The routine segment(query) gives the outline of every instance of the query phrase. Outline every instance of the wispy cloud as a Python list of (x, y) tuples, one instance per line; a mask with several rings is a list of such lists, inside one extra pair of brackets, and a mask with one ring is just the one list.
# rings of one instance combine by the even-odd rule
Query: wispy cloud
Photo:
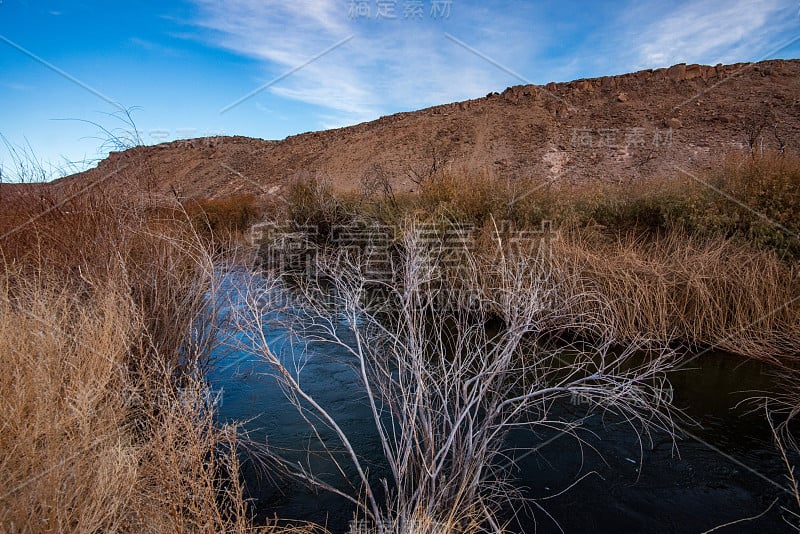
[[(661, 0), (644, 3), (626, 0), (615, 10), (587, 2), (585, 14), (567, 25), (564, 12), (537, 3), (510, 1), (500, 7), (463, 0), (452, 4), (453, 18), (434, 20), (426, 12), (424, 20), (403, 20), (403, 2), (397, 2), (396, 21), (352, 17), (348, 0), (194, 0), (197, 10), (194, 24), (202, 29), (202, 39), (210, 44), (259, 61), (262, 67), (248, 80), (241, 80), (241, 94), (231, 95), (231, 101), (312, 58), (349, 35), (355, 38), (270, 87), (267, 94), (313, 105), (320, 127), (340, 126), (370, 119), (387, 113), (476, 97), (521, 81), (507, 72), (508, 68), (537, 83), (665, 66), (681, 62), (726, 63), (759, 59), (800, 29), (796, 0)], [(446, 37), (448, 33), (482, 53), (476, 55)], [(367, 2), (374, 10), (377, 2)]]
[(179, 57), (183, 55), (181, 51), (175, 48), (150, 40), (144, 39), (137, 37), (129, 37), (128, 42), (134, 46), (148, 52), (160, 54), (166, 56), (175, 57)]
[(655, 14), (656, 18), (651, 23), (641, 25), (643, 8), (633, 10), (630, 17), (631, 49), (634, 53), (633, 68), (661, 67), (680, 62), (695, 63), (730, 63), (763, 57), (782, 43), (792, 31), (800, 36), (800, 21), (796, 15), (796, 2), (792, 0), (702, 0), (690, 2), (684, 2), (670, 9)]
[[(255, 72), (252, 79), (243, 81), (242, 94), (255, 87), (250, 87), (304, 63), (351, 33), (340, 12), (345, 4), (331, 0), (305, 0), (289, 2), (281, 0), (198, 0), (199, 16), (195, 23), (211, 32), (207, 37), (212, 44), (241, 55), (259, 60), (263, 63), (263, 71)], [(346, 113), (356, 118), (374, 113), (374, 105), (366, 88), (362, 86), (358, 68), (352, 64), (355, 45), (348, 43), (324, 58), (305, 67), (269, 89), (274, 94)]]
[[(467, 53), (445, 38), (446, 31), (458, 31), (459, 27), (451, 20), (433, 20), (427, 12), (424, 20), (408, 20), (403, 17), (402, 3), (397, 3), (396, 20), (383, 20), (352, 18), (348, 2), (335, 0), (310, 0), (291, 2), (280, 0), (197, 0), (199, 11), (197, 25), (207, 30), (206, 39), (214, 45), (263, 62), (264, 70), (246, 82), (255, 85), (307, 61), (336, 42), (350, 35), (356, 35), (352, 41), (295, 73), (269, 89), (272, 94), (325, 108), (320, 114), (323, 126), (339, 126), (374, 118), (388, 112), (419, 107), (480, 96), (504, 83), (518, 83), (492, 65)], [(525, 41), (535, 39), (529, 23), (523, 28), (520, 20), (510, 14), (501, 22), (496, 14), (461, 27), (473, 45), (515, 67), (522, 66), (526, 53)], [(496, 32), (496, 24), (502, 24), (510, 32), (516, 24), (521, 31), (512, 39), (507, 32)], [(243, 94), (254, 87), (243, 86)]]

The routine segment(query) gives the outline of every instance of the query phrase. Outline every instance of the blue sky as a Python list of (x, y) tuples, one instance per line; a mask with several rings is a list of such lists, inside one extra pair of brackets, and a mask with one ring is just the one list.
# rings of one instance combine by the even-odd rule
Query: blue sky
[[(33, 154), (56, 175), (75, 162), (79, 168), (103, 155), (102, 132), (92, 122), (109, 130), (126, 125), (113, 115), (123, 108), (135, 108), (132, 115), (145, 144), (214, 134), (239, 135), (276, 139), (303, 132), (354, 124), (392, 113), (476, 97), (522, 83), (546, 83), (667, 66), (679, 62), (712, 64), (800, 57), (800, 0), (515, 1), (427, 0), (185, 0), (170, 2), (0, 0), (0, 134), (19, 151)], [(0, 163), (5, 179), (14, 175), (14, 164), (5, 145), (0, 148)]]

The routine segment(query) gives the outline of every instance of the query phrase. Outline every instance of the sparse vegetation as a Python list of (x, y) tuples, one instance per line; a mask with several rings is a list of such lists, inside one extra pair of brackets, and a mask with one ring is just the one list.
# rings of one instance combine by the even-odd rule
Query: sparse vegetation
[[(543, 223), (549, 222), (553, 231), (546, 237), (550, 260), (558, 269), (564, 299), (578, 315), (597, 308), (598, 328), (612, 328), (620, 341), (643, 336), (662, 343), (682, 342), (691, 347), (714, 346), (753, 357), (772, 359), (795, 358), (800, 340), (800, 289), (795, 266), (800, 252), (800, 161), (783, 154), (731, 156), (720, 168), (702, 174), (680, 174), (658, 182), (569, 186), (533, 180), (507, 181), (442, 171), (422, 181), (418, 195), (386, 195), (380, 187), (367, 197), (337, 196), (318, 182), (306, 183), (289, 198), (288, 217), (297, 227), (317, 228), (316, 240), (332, 242), (330, 229), (369, 220), (398, 229), (408, 217), (422, 223), (453, 224), (472, 229), (472, 245), (496, 257), (495, 240), (518, 241), (518, 237), (540, 231)], [(598, 297), (590, 301), (580, 296), (589, 294)]]

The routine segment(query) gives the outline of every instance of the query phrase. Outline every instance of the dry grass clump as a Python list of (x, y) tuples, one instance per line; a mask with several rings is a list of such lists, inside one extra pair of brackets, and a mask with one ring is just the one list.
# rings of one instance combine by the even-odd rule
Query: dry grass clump
[(800, 159), (782, 154), (765, 153), (761, 155), (729, 157), (720, 169), (712, 172), (707, 183), (717, 189), (711, 190), (718, 200), (714, 203), (708, 203), (705, 209), (708, 225), (732, 235), (739, 236), (761, 247), (777, 251), (781, 257), (791, 260), (800, 259)]
[[(200, 368), (214, 341), (207, 295), (214, 287), (215, 258), (184, 212), (172, 206), (107, 198), (101, 193), (59, 198), (46, 192), (40, 196), (20, 196), (5, 204), (0, 229), (0, 357), (4, 371), (0, 388), (0, 530), (15, 532), (106, 532), (248, 532), (254, 530), (239, 480), (236, 428), (215, 426), (213, 401), (203, 383)], [(268, 532), (301, 531), (270, 526), (259, 529)]]
[(346, 224), (356, 216), (350, 203), (336, 195), (327, 181), (316, 177), (296, 179), (290, 184), (285, 196), (287, 202), (284, 208), (284, 214), (290, 223), (298, 227), (312, 229), (319, 239), (326, 240), (330, 238), (335, 227)]
[(151, 200), (149, 204), (137, 199), (123, 200), (108, 197), (100, 192), (65, 199), (23, 197), (7, 210), (6, 224), (0, 231), (0, 259), (9, 278), (9, 291), (13, 295), (26, 279), (37, 280), (44, 290), (68, 285), (77, 298), (89, 298), (106, 284), (125, 287), (135, 307), (145, 322), (141, 337), (131, 347), (131, 364), (147, 360), (150, 353), (175, 359), (171, 363), (191, 366), (209, 340), (202, 337), (191, 339), (193, 322), (197, 320), (206, 300), (206, 293), (212, 286), (215, 257), (182, 212), (174, 213)]
[(417, 197), (405, 200), (401, 207), (424, 218), (456, 220), (481, 226), (491, 217), (498, 221), (505, 221), (519, 228), (538, 226), (544, 219), (569, 228), (596, 227), (611, 235), (634, 233), (646, 235), (664, 234), (676, 229), (694, 237), (731, 239), (777, 253), (784, 260), (800, 259), (800, 159), (783, 154), (765, 153), (758, 155), (730, 155), (721, 161), (719, 167), (708, 171), (676, 171), (671, 175), (648, 180), (614, 183), (567, 184), (535, 177), (508, 179), (442, 170), (421, 184)]
[(797, 355), (797, 343), (800, 338), (800, 302), (793, 301), (800, 293), (795, 267), (780, 261), (772, 253), (721, 239), (699, 239), (673, 232), (661, 237), (645, 239), (631, 237), (611, 239), (574, 232), (550, 241), (549, 259), (558, 286), (564, 293), (560, 298), (561, 303), (571, 309), (570, 315), (599, 317), (614, 333), (614, 338), (622, 340), (643, 337), (656, 341), (679, 340), (695, 347), (713, 346), (736, 353), (762, 358), (792, 357)]
[(149, 372), (132, 374), (129, 369), (130, 346), (141, 336), (146, 321), (123, 288), (104, 283), (90, 298), (77, 299), (73, 288), (54, 289), (36, 280), (17, 287), (11, 299), (7, 277), (0, 284), (0, 355), (5, 372), (0, 379), (1, 425), (0, 448), (3, 452), (0, 464), (0, 525), (9, 532), (77, 532), (128, 531), (145, 532), (246, 531), (250, 526), (237, 476), (234, 429), (215, 429), (209, 400), (204, 396), (200, 381), (188, 382), (178, 391), (170, 381), (172, 372), (166, 361), (151, 360)]
[(800, 159), (783, 154), (766, 153), (758, 155), (728, 155), (718, 167), (708, 171), (676, 171), (673, 175), (654, 180), (620, 184), (593, 184), (561, 190), (556, 207), (547, 213), (554, 220), (579, 227), (600, 226), (608, 233), (615, 234), (635, 232), (642, 234), (662, 234), (678, 229), (694, 237), (729, 239), (775, 253), (786, 262), (800, 259)]
[[(560, 322), (547, 326), (554, 331), (569, 331), (594, 339), (608, 339), (623, 343), (632, 340), (648, 340), (652, 345), (680, 343), (694, 350), (712, 347), (748, 356), (787, 364), (797, 358), (800, 339), (800, 286), (796, 266), (779, 260), (774, 253), (728, 239), (694, 237), (676, 230), (659, 235), (628, 234), (614, 237), (593, 229), (571, 228), (538, 235), (519, 246), (511, 246), (512, 235), (486, 233), (477, 244), (483, 250), (482, 291), (490, 294), (497, 291), (494, 273), (504, 265), (518, 265), (517, 271), (537, 282), (518, 289), (517, 299), (537, 301), (543, 310), (557, 310)], [(491, 249), (499, 242), (506, 248), (501, 256)]]
[[(475, 510), (471, 513), (462, 513), (457, 507), (453, 507), (453, 514), (440, 520), (435, 519), (423, 510), (418, 510), (412, 513), (410, 517), (393, 517), (381, 521), (379, 526), (368, 519), (361, 519), (356, 516), (352, 523), (348, 534), (382, 534), (386, 533), (399, 534), (449, 534), (453, 533), (468, 534), (479, 534), (487, 531), (479, 511)], [(503, 533), (512, 531), (498, 524), (498, 528), (494, 532)]]

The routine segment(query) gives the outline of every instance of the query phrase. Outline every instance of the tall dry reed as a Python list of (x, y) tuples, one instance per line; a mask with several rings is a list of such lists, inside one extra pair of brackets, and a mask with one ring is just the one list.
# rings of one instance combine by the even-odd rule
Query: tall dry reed
[[(3, 371), (0, 384), (0, 529), (13, 532), (248, 532), (255, 530), (240, 481), (236, 427), (215, 425), (215, 401), (202, 381), (201, 366), (214, 342), (208, 296), (214, 289), (215, 259), (202, 239), (176, 206), (121, 199), (99, 192), (71, 197), (42, 189), (43, 193), (5, 199), (0, 238), (0, 357)], [(258, 529), (269, 532), (289, 531), (273, 525)]]
[[(612, 240), (574, 232), (550, 241), (549, 260), (556, 264), (553, 270), (566, 292), (560, 299), (577, 316), (586, 317), (590, 310), (614, 332), (614, 337), (623, 340), (639, 337), (664, 342), (683, 342), (695, 347), (711, 346), (732, 352), (763, 359), (786, 360), (797, 356), (797, 342), (800, 338), (800, 302), (792, 299), (800, 295), (800, 286), (795, 267), (780, 261), (772, 253), (722, 239), (700, 239), (676, 233), (644, 240), (631, 237)], [(580, 297), (593, 294), (591, 300)]]

